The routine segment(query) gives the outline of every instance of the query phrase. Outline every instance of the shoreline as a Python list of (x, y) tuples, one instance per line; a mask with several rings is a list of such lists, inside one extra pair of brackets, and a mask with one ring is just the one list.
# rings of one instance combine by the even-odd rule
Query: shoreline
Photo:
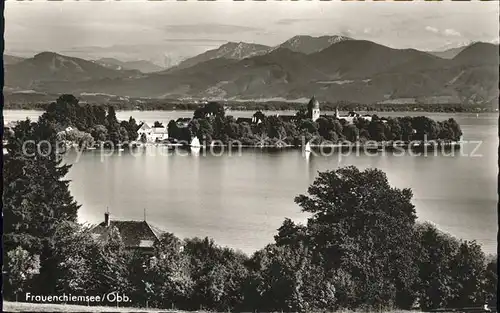
[[(202, 150), (211, 149), (221, 149), (225, 148), (236, 149), (277, 149), (282, 150), (286, 149), (303, 150), (307, 151), (308, 148), (315, 149), (320, 149), (324, 148), (331, 149), (353, 149), (351, 148), (370, 150), (404, 150), (415, 149), (438, 148), (460, 148), (464, 142), (458, 141), (415, 141), (411, 142), (400, 142), (396, 143), (388, 142), (379, 142), (376, 144), (371, 143), (367, 144), (355, 143), (325, 144), (311, 144), (307, 147), (303, 145), (293, 145), (289, 144), (281, 145), (257, 144), (251, 145), (236, 145), (226, 144), (208, 145), (192, 146), (188, 144), (148, 143), (135, 143), (125, 149), (135, 149), (145, 147), (165, 147), (169, 149), (198, 149)], [(112, 150), (123, 150), (123, 148), (115, 149), (106, 146), (103, 150), (109, 151)], [(97, 150), (101, 146), (96, 146), (96, 147), (84, 149), (91, 151)]]
[[(482, 111), (474, 110), (464, 111), (456, 112), (458, 111), (435, 110), (360, 110), (356, 112), (365, 113), (371, 113), (375, 114), (380, 113), (410, 113), (415, 114), (419, 113), (448, 114), (487, 114), (498, 113), (498, 110), (480, 110)], [(149, 110), (127, 109), (116, 109), (115, 112), (183, 112), (194, 112), (190, 109), (163, 109), (153, 108)], [(230, 109), (226, 111), (227, 115), (231, 115), (230, 112), (251, 112), (255, 111), (270, 112), (296, 112), (296, 110), (294, 109), (283, 110), (279, 109), (258, 109), (250, 108), (246, 109), (242, 108), (233, 109), (235, 110)], [(3, 111), (22, 111), (45, 112), (45, 109), (37, 108), (6, 108), (4, 107)], [(323, 112), (335, 112), (332, 110), (326, 110)], [(347, 112), (347, 110), (339, 110), (342, 112)]]

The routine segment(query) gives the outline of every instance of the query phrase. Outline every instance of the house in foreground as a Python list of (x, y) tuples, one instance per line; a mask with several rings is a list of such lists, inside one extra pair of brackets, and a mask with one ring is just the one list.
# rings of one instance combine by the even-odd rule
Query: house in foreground
[(126, 249), (139, 251), (145, 254), (153, 254), (153, 245), (160, 240), (161, 237), (164, 232), (149, 223), (145, 220), (141, 221), (127, 220), (111, 220), (109, 212), (106, 212), (104, 216), (104, 221), (97, 225), (91, 230), (92, 236), (95, 240), (106, 240), (112, 228), (116, 228), (119, 232)]

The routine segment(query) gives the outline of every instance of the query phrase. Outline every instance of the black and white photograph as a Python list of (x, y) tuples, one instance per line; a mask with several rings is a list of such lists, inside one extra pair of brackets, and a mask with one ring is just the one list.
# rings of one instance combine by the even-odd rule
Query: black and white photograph
[(228, 1), (158, 1), (136, 0), (110, 1), (7, 1), (3, 2), (4, 33), (3, 70), (2, 194), (2, 312), (301, 312), (350, 313), (497, 312), (499, 133), (499, 1)]

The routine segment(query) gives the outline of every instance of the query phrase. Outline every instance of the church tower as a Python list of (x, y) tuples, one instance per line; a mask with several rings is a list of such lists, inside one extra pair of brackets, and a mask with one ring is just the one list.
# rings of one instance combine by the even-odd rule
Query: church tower
[(316, 121), (320, 116), (320, 109), (319, 102), (315, 99), (314, 95), (310, 100), (307, 107), (308, 111), (308, 117), (312, 119), (312, 121)]

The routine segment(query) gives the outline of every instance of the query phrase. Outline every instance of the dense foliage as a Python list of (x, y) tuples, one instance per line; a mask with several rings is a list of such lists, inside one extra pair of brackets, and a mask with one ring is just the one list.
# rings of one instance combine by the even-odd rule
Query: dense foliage
[[(137, 132), (138, 126), (134, 118), (130, 117), (129, 121), (123, 121), (119, 122), (116, 117), (115, 107), (111, 106), (107, 107), (94, 105), (82, 104), (72, 95), (62, 95), (54, 102), (49, 105), (39, 120), (44, 121), (52, 124), (58, 132), (61, 140), (73, 141), (80, 144), (91, 144), (94, 142), (112, 142), (114, 145), (136, 140), (138, 136)], [(69, 127), (74, 129), (73, 135), (65, 130)]]
[(299, 110), (294, 116), (288, 116), (284, 118), (279, 116), (265, 116), (260, 110), (253, 116), (258, 117), (259, 123), (254, 122), (249, 119), (236, 119), (231, 116), (225, 116), (223, 107), (215, 102), (195, 110), (193, 119), (186, 127), (177, 125), (173, 120), (168, 123), (169, 136), (178, 140), (188, 142), (195, 136), (208, 145), (213, 141), (221, 142), (227, 144), (231, 141), (239, 141), (244, 145), (275, 145), (279, 144), (296, 146), (304, 143), (312, 139), (314, 143), (337, 143), (347, 141), (352, 142), (372, 140), (380, 142), (401, 140), (407, 142), (414, 140), (449, 140), (458, 141), (462, 133), (459, 125), (453, 118), (437, 122), (425, 116), (388, 118), (383, 118), (373, 115), (370, 121), (362, 118), (356, 118), (351, 124), (341, 117), (337, 119), (335, 116), (323, 116), (314, 122), (306, 117), (303, 109)]
[[(56, 144), (60, 126), (93, 127), (83, 116), (74, 100), (67, 98), (60, 109), (56, 106), (41, 117), (37, 123), (21, 121), (9, 136), (4, 167), (4, 299), (14, 299), (28, 291), (40, 294), (98, 295), (112, 291), (127, 294), (132, 301), (129, 305), (193, 310), (236, 311), (326, 311), (363, 308), (370, 309), (410, 308), (416, 304), (423, 308), (478, 306), (496, 301), (497, 271), (497, 257), (488, 259), (476, 242), (460, 241), (430, 225), (417, 223), (411, 190), (391, 187), (384, 172), (374, 169), (360, 170), (350, 167), (320, 173), (306, 194), (297, 196), (295, 201), (310, 217), (305, 226), (286, 219), (278, 230), (274, 242), (250, 256), (218, 245), (208, 238), (180, 239), (167, 232), (155, 244), (153, 255), (146, 255), (125, 248), (118, 230), (112, 229), (105, 240), (94, 240), (88, 227), (76, 223), (78, 205), (71, 196), (65, 176), (70, 166), (63, 165), (57, 151), (41, 145), (41, 153), (35, 153), (36, 146), (30, 144), (23, 153), (23, 143), (31, 139), (36, 143), (45, 140)], [(116, 116), (111, 112), (97, 111), (104, 129), (117, 132)], [(223, 124), (213, 131), (233, 131), (232, 126), (223, 123), (227, 118), (215, 113), (209, 117)], [(275, 127), (276, 135), (288, 130)], [(268, 124), (278, 123), (277, 119), (269, 118)], [(56, 110), (69, 110), (62, 115)]]

